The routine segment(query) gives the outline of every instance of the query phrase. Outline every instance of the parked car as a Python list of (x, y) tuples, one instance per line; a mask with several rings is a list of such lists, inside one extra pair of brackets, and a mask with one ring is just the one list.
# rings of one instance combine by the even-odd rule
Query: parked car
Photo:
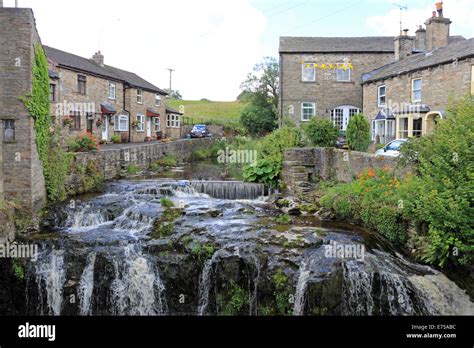
[(400, 153), (401, 148), (407, 141), (407, 139), (397, 139), (389, 143), (381, 149), (377, 151), (376, 151), (375, 155), (378, 157), (389, 157), (396, 158), (401, 156), (401, 151)]
[(195, 125), (191, 131), (190, 134), (191, 138), (200, 138), (209, 137), (210, 135), (210, 133), (208, 127), (205, 125)]
[(341, 131), (339, 136), (336, 141), (336, 148), (341, 149), (348, 149), (347, 139), (347, 135), (346, 131)]

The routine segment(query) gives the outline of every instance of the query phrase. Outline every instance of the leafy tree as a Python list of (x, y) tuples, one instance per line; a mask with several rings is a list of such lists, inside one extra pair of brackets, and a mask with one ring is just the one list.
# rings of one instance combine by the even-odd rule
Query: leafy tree
[(265, 57), (263, 61), (254, 67), (254, 72), (249, 74), (241, 86), (242, 92), (238, 100), (248, 101), (249, 105), (242, 111), (241, 118), (241, 122), (251, 135), (255, 135), (264, 134), (272, 131), (277, 126), (279, 97), (279, 65), (277, 59), (270, 57)]
[(165, 90), (168, 94), (168, 98), (170, 99), (179, 100), (183, 100), (183, 98), (179, 90), (171, 90), (170, 92), (169, 88)]
[(363, 114), (359, 114), (351, 118), (347, 130), (347, 142), (350, 150), (356, 151), (367, 152), (369, 146), (371, 142), (370, 124)]
[(313, 146), (322, 147), (332, 147), (334, 146), (339, 132), (334, 126), (331, 121), (321, 118), (315, 117), (308, 122), (304, 127), (305, 134)]

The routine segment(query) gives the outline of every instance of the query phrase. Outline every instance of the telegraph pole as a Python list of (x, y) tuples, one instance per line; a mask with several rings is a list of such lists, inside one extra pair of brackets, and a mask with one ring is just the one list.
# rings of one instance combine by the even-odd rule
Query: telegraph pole
[(171, 97), (172, 89), (172, 74), (175, 70), (170, 68), (166, 69), (169, 71), (170, 75), (170, 84), (169, 91)]
[(400, 9), (400, 36), (402, 36), (403, 32), (403, 10), (408, 10), (408, 6), (405, 5), (405, 6), (395, 3), (392, 4)]

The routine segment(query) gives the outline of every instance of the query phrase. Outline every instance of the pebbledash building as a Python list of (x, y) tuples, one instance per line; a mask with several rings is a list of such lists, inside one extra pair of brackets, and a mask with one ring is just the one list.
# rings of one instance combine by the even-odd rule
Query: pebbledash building
[(330, 119), (339, 130), (345, 131), (352, 116), (362, 112), (372, 124), (372, 140), (376, 143), (387, 143), (393, 139), (423, 136), (432, 132), (438, 119), (446, 117), (446, 110), (451, 102), (463, 96), (474, 95), (474, 38), (466, 39), (460, 36), (450, 36), (451, 20), (444, 17), (441, 9), (425, 22), (426, 29), (421, 25), (414, 36), (408, 36), (408, 30), (404, 30), (398, 37), (352, 37), (348, 38), (302, 37), (280, 37), (280, 111), (283, 119), (288, 118), (300, 126), (314, 117), (324, 117)]

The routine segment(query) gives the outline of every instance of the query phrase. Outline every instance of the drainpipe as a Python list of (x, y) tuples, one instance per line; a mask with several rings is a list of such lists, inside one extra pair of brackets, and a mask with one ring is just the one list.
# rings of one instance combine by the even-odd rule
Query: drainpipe
[(128, 113), (128, 121), (129, 121), (128, 125), (129, 131), (128, 130), (129, 134), (128, 142), (131, 143), (131, 113), (126, 108), (126, 91), (129, 89), (125, 83), (123, 83), (123, 110)]

